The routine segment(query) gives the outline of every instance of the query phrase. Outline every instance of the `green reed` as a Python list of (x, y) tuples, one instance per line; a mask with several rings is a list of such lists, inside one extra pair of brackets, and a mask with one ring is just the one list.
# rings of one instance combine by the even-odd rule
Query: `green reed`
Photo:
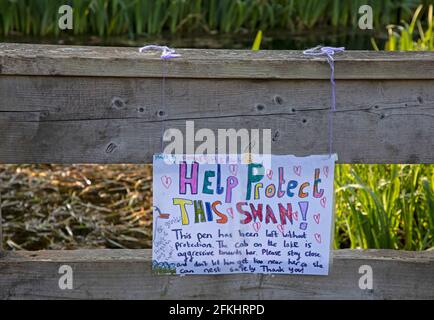
[[(386, 44), (386, 50), (394, 51), (395, 50), (403, 50), (407, 51), (414, 50), (434, 50), (433, 43), (434, 38), (433, 29), (433, 5), (428, 6), (427, 21), (427, 29), (424, 31), (420, 17), (423, 7), (421, 4), (415, 12), (410, 23), (403, 22), (402, 25), (391, 25), (387, 26), (389, 38)], [(419, 35), (415, 38), (414, 34), (417, 29)]]
[[(433, 6), (432, 4), (424, 8), (423, 4), (418, 6), (413, 15), (410, 22), (402, 21), (399, 25), (391, 24), (387, 26), (388, 39), (387, 40), (384, 49), (388, 51), (411, 51), (416, 50), (420, 51), (429, 50), (434, 50), (433, 16)], [(372, 44), (375, 50), (379, 50), (376, 40), (372, 39)], [(426, 30), (423, 29), (425, 25)], [(422, 21), (422, 15), (424, 18)]]
[(59, 7), (64, 4), (70, 4), (74, 9), (74, 35), (92, 34), (102, 36), (129, 35), (155, 35), (168, 31), (174, 34), (200, 31), (230, 33), (246, 30), (252, 32), (259, 29), (264, 31), (275, 30), (308, 30), (318, 26), (345, 27), (357, 28), (358, 8), (365, 3), (373, 6), (374, 22), (377, 26), (400, 22), (400, 19), (410, 19), (412, 11), (421, 3), (430, 3), (430, 0), (388, 0), (382, 1), (366, 0), (202, 0), (0, 0), (0, 34), (5, 35), (16, 33), (25, 35), (56, 36), (60, 31), (57, 25)]
[(415, 250), (423, 250), (434, 246), (434, 165), (338, 165), (336, 171), (336, 218), (335, 247), (368, 248), (381, 248)]

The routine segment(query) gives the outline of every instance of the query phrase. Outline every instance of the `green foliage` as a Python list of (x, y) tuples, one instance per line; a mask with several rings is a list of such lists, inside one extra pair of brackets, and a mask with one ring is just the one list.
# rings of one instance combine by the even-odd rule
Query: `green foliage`
[(398, 165), (338, 165), (336, 171), (336, 220), (335, 247), (340, 248), (346, 247), (357, 248), (380, 248), (414, 250), (423, 250), (434, 246), (434, 165)]
[[(426, 30), (423, 29), (423, 24), (421, 20), (421, 17), (423, 13), (423, 5), (420, 5), (415, 11), (410, 23), (404, 21), (399, 25), (387, 25), (388, 39), (385, 45), (385, 50), (392, 51), (411, 51), (416, 50), (420, 51), (429, 50), (434, 50), (433, 18), (433, 5), (430, 4), (426, 13)], [(379, 50), (374, 40), (373, 43), (374, 49)], [(416, 28), (418, 33), (416, 37), (415, 33)]]
[(261, 50), (260, 49), (261, 44), (262, 40), (262, 37), (263, 35), (261, 30), (259, 30), (255, 38), (254, 42), (252, 46), (252, 50), (255, 51)]
[(363, 3), (373, 6), (374, 22), (377, 26), (398, 23), (400, 19), (411, 19), (411, 13), (420, 2), (429, 4), (430, 0), (387, 0), (383, 1), (369, 0), (206, 0), (0, 0), (0, 34), (7, 35), (16, 32), (26, 35), (36, 35), (41, 36), (58, 35), (60, 31), (57, 25), (59, 7), (64, 4), (70, 4), (74, 10), (74, 35), (92, 34), (102, 36), (129, 35), (156, 35), (168, 30), (173, 34), (200, 31), (231, 33), (247, 30), (252, 31), (260, 29), (264, 31), (282, 29), (293, 31), (328, 25), (336, 27), (357, 27), (358, 9)]

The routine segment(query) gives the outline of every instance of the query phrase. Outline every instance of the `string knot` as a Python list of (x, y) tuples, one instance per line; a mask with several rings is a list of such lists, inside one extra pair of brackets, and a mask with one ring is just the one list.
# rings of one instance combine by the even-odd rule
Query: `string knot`
[(180, 57), (181, 55), (175, 53), (175, 49), (167, 47), (168, 46), (151, 45), (147, 45), (139, 49), (139, 53), (143, 53), (144, 51), (155, 50), (161, 51), (161, 55), (160, 58), (163, 59), (168, 59)]
[(342, 47), (329, 47), (325, 46), (325, 47), (322, 46), (319, 46), (309, 49), (303, 51), (303, 54), (307, 55), (316, 56), (326, 56), (329, 62), (334, 61), (333, 57), (335, 53), (344, 52), (346, 48)]

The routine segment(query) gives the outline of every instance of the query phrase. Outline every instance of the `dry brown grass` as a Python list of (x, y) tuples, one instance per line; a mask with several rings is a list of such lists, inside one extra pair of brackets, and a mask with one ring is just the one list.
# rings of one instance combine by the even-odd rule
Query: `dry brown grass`
[(18, 249), (32, 250), (47, 249), (108, 248), (147, 248), (151, 247), (152, 223), (152, 167), (148, 165), (37, 165), (1, 165), (0, 170), (0, 191), (2, 195), (2, 205), (4, 236), (4, 247), (9, 250)]

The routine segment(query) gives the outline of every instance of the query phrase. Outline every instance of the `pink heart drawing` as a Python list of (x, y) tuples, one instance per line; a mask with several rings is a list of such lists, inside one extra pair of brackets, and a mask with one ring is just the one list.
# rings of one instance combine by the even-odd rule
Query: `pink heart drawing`
[(293, 217), (295, 221), (298, 221), (298, 212), (297, 211), (293, 213)]
[(318, 243), (321, 243), (321, 235), (319, 233), (315, 233), (314, 235), (315, 239)]
[(323, 197), (320, 201), (321, 206), (324, 208), (325, 208), (327, 200), (326, 197)]
[(166, 189), (169, 189), (172, 183), (172, 181), (171, 177), (166, 176), (162, 176), (161, 179), (161, 181), (163, 185)]
[(280, 224), (278, 226), (277, 224), (277, 228), (282, 234), (283, 236), (284, 232), (284, 225)]
[(269, 170), (267, 170), (266, 176), (271, 180), (273, 176), (273, 172), (270, 168)]
[(323, 172), (326, 177), (328, 177), (329, 171), (329, 167), (328, 166), (324, 166), (323, 168)]
[(258, 232), (261, 226), (261, 223), (260, 222), (257, 222), (253, 223), (253, 229), (257, 232)]
[(228, 208), (227, 211), (227, 212), (232, 219), (234, 218), (233, 209), (232, 208)]
[(294, 166), (293, 169), (294, 173), (298, 176), (301, 176), (301, 170), (302, 170), (301, 166)]
[(229, 171), (235, 176), (237, 175), (238, 167), (236, 164), (232, 164), (230, 165), (229, 166)]
[(314, 215), (313, 216), (314, 220), (318, 225), (320, 221), (320, 214), (319, 213)]

